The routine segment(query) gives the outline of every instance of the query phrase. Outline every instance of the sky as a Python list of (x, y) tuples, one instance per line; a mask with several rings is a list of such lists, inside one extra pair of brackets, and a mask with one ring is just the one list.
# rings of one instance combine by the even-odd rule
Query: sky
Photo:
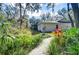
[(65, 8), (67, 9), (67, 4), (65, 3), (60, 3), (56, 4), (55, 8), (55, 12), (56, 12), (60, 9)]
[[(51, 12), (50, 13), (52, 14), (52, 10), (51, 9), (47, 9), (46, 6), (47, 5), (41, 5), (42, 7), (41, 11), (40, 9), (38, 13), (34, 12), (33, 14), (29, 13), (27, 13), (31, 16), (29, 17), (35, 16), (37, 18), (43, 13)], [(57, 15), (57, 11), (63, 8), (66, 8), (67, 10), (67, 4), (65, 3), (56, 3), (54, 9), (54, 14), (53, 15)]]
[[(42, 4), (44, 5), (41, 4), (42, 10), (41, 8), (41, 11), (40, 9), (38, 13), (36, 12), (33, 13), (29, 12), (28, 13), (29, 17), (31, 18), (33, 16), (37, 18), (39, 18), (40, 15), (44, 13), (50, 12), (52, 16), (53, 15), (56, 15), (58, 14), (57, 11), (63, 8), (66, 8), (67, 10), (67, 3), (55, 3), (54, 12), (54, 14), (52, 13), (52, 9), (48, 9), (46, 8), (46, 4)], [(11, 3), (13, 6), (14, 4), (13, 2), (13, 4)], [(25, 4), (24, 3), (24, 5), (25, 5)]]
[[(54, 12), (54, 14), (52, 13), (52, 9), (51, 8), (49, 9), (46, 8), (46, 4), (41, 4), (42, 9), (41, 10), (40, 9), (38, 13), (36, 12), (33, 13), (29, 12), (27, 13), (31, 19), (32, 15), (33, 16), (37, 18), (39, 18), (40, 15), (44, 13), (50, 12), (51, 14), (52, 15), (57, 15), (58, 14), (57, 11), (63, 8), (66, 8), (67, 10), (67, 3), (55, 3)], [(11, 3), (13, 6), (14, 4), (13, 2), (13, 4)], [(22, 5), (25, 6), (25, 5), (26, 4)]]
[[(54, 9), (55, 12), (59, 11), (58, 10), (63, 8), (67, 8), (66, 3), (56, 3)], [(46, 7), (44, 6), (41, 7), (43, 8), (42, 11), (44, 12), (48, 11)], [(49, 11), (51, 11), (50, 9)]]

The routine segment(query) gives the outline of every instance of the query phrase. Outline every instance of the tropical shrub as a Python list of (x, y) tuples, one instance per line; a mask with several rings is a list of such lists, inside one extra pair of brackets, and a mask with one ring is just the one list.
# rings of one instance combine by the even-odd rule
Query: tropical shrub
[(14, 39), (10, 37), (6, 36), (4, 39), (0, 38), (0, 54), (26, 54), (35, 47), (36, 47), (41, 40), (41, 36), (40, 35), (36, 35), (32, 37), (29, 36), (24, 34), (25, 35), (21, 35), (15, 36), (15, 38)]
[(13, 25), (13, 21), (9, 21), (6, 19), (3, 20), (4, 16), (3, 18), (1, 14), (0, 19), (0, 54), (5, 55), (9, 54), (12, 55), (19, 55), (28, 54), (28, 52), (29, 52), (39, 44), (39, 42), (41, 42), (43, 38), (42, 34), (37, 33), (39, 34), (36, 34), (32, 35), (31, 31), (29, 29), (25, 28), (20, 28), (22, 29), (17, 28), (14, 26)]
[(33, 36), (29, 30), (25, 29), (20, 29), (14, 28), (14, 29), (9, 25), (11, 25), (10, 22), (6, 21), (2, 23), (1, 22), (0, 29), (1, 29), (0, 32), (0, 54), (4, 54), (2, 55), (7, 54), (12, 54), (10, 55), (15, 54), (16, 55), (17, 54), (21, 54), (19, 55), (26, 54), (35, 47), (36, 47), (41, 40), (41, 34), (38, 34)]
[(72, 28), (63, 32), (63, 36), (59, 37), (55, 37), (54, 41), (53, 39), (49, 47), (49, 52), (48, 50), (49, 54), (56, 54), (54, 55), (63, 54), (79, 54), (79, 29), (77, 28)]

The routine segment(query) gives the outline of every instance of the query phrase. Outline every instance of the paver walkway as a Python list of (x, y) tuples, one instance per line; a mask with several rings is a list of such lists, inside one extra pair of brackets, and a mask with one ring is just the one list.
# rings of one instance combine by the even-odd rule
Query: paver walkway
[(49, 53), (47, 53), (50, 43), (53, 38), (52, 36), (51, 38), (47, 38), (42, 41), (38, 46), (29, 53), (29, 55), (47, 55)]

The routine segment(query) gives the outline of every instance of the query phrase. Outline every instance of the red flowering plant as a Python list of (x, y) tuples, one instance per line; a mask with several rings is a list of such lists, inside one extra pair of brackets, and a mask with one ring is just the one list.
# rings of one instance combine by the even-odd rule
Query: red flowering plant
[(61, 28), (60, 28), (58, 24), (57, 24), (55, 29), (54, 34), (56, 37), (61, 37), (63, 33)]

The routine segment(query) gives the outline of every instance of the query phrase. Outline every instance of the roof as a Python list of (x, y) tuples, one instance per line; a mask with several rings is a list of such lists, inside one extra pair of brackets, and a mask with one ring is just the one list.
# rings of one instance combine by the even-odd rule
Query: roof
[(53, 23), (51, 24), (55, 23), (59, 23), (56, 21), (43, 21), (38, 24), (47, 24), (50, 23), (48, 24)]
[(71, 23), (71, 21), (69, 20), (60, 20), (57, 22), (64, 23)]

